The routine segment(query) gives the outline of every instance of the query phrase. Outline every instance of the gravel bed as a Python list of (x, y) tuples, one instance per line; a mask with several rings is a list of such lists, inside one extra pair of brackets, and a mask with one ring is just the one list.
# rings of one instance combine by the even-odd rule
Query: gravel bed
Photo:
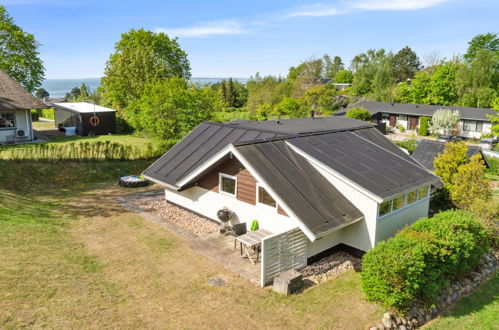
[(340, 251), (333, 254), (305, 267), (300, 271), (302, 274), (304, 279), (310, 280), (318, 284), (324, 281), (337, 276), (340, 274), (349, 270), (356, 270), (360, 269), (361, 260), (345, 252)]
[(170, 222), (199, 236), (206, 236), (212, 234), (219, 233), (220, 227), (219, 225), (207, 219), (169, 203), (162, 197), (155, 197), (153, 198), (146, 198), (138, 199), (132, 202), (134, 204), (138, 207), (147, 212), (150, 212), (161, 217)]

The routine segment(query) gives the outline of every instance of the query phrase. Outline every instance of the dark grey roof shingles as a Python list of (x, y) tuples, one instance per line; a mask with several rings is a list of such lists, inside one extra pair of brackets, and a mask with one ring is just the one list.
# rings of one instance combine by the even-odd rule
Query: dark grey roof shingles
[(378, 145), (370, 143), (359, 136), (355, 132), (341, 132), (290, 139), (287, 141), (313, 158), (377, 196), (381, 198), (387, 198), (402, 192), (406, 191), (412, 187), (438, 181), (438, 177), (433, 175), (413, 161), (406, 160)]
[(237, 150), (241, 153), (244, 158), (281, 199), (315, 236), (328, 231), (357, 221), (363, 218), (363, 214), (350, 202), (331, 184), (305, 159), (290, 148), (284, 140), (275, 141), (237, 146)]
[[(430, 171), (434, 171), (434, 160), (439, 154), (443, 153), (446, 145), (446, 143), (437, 141), (421, 140), (418, 144), (411, 156), (412, 157)], [(490, 166), (486, 157), (481, 151), (480, 147), (474, 146), (468, 146), (467, 156), (470, 157), (480, 152), (485, 162), (486, 166), (490, 168)]]

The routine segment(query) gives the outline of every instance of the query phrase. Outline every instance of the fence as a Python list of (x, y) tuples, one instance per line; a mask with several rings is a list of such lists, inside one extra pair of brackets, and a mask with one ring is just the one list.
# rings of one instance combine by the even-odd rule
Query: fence
[(296, 228), (286, 232), (265, 238), (262, 242), (261, 276), (261, 286), (264, 286), (268, 283), (273, 280), (274, 277), (285, 271), (292, 269), (298, 269), (307, 265), (307, 238), (300, 229)]

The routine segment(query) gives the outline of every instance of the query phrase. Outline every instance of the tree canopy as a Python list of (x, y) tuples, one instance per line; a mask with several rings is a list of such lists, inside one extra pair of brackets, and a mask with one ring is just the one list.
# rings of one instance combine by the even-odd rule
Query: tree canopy
[(32, 34), (25, 32), (18, 26), (14, 22), (13, 18), (9, 15), (4, 6), (0, 6), (0, 68), (7, 72), (12, 78), (25, 87), (28, 91), (33, 92), (40, 86), (44, 76), (44, 69), (43, 64), (39, 56), (39, 50), (40, 45)]
[(176, 38), (172, 39), (164, 33), (156, 33), (142, 29), (132, 30), (121, 35), (121, 40), (116, 43), (114, 53), (110, 57), (106, 65), (102, 82), (103, 91), (102, 95), (103, 103), (120, 111), (125, 111), (128, 104), (140, 98), (146, 85), (156, 80), (175, 77), (190, 78), (190, 65), (186, 54), (180, 47)]
[(413, 78), (416, 72), (421, 69), (421, 63), (417, 55), (410, 47), (406, 46), (399, 51), (393, 58), (393, 64), (394, 76), (397, 81), (405, 81)]
[(468, 43), (469, 45), (466, 53), (464, 57), (466, 61), (471, 62), (476, 58), (477, 54), (480, 50), (488, 50), (494, 52), (499, 57), (499, 38), (497, 33), (487, 33), (485, 34), (480, 34), (476, 36)]

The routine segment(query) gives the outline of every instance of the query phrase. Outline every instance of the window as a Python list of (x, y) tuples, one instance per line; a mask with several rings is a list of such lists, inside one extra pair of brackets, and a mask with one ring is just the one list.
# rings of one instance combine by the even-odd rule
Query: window
[(380, 216), (387, 214), (391, 212), (392, 201), (390, 200), (385, 202), (380, 205), (379, 213), (379, 217)]
[(410, 192), (407, 194), (407, 205), (414, 203), (417, 199), (417, 190)]
[(407, 116), (405, 115), (399, 115), (398, 120), (403, 121), (407, 121)]
[(257, 200), (259, 204), (263, 204), (274, 208), (278, 207), (276, 202), (267, 191), (263, 187), (258, 185), (257, 196), (258, 197)]
[(418, 194), (418, 200), (420, 200), (427, 197), (428, 196), (428, 192), (429, 192), (428, 186), (424, 186), (420, 188), (419, 187)]
[(393, 211), (400, 209), (403, 207), (404, 207), (404, 195), (401, 195), (393, 200)]
[(236, 194), (237, 178), (235, 177), (220, 173), (220, 181), (219, 179), (220, 185), (220, 192), (231, 195), (235, 196)]
[(424, 199), (424, 198), (428, 197), (429, 191), (429, 186), (423, 186), (418, 189), (397, 197), (391, 200), (384, 202), (380, 204), (379, 213), (379, 217), (383, 216), (390, 213), (403, 208), (409, 205), (414, 203), (418, 200)]
[(463, 123), (463, 130), (465, 131), (482, 132), (483, 126), (483, 122), (479, 121), (475, 121), (465, 120)]
[(15, 128), (15, 114), (13, 113), (0, 113), (0, 129), (3, 128)]

